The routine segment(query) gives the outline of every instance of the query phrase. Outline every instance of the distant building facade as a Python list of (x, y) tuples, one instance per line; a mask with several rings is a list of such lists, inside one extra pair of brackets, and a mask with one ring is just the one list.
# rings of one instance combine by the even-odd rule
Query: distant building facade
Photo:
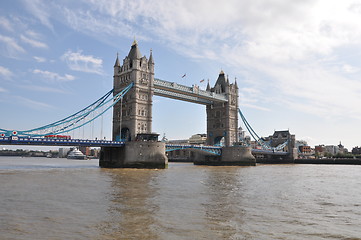
[(195, 134), (190, 137), (188, 141), (190, 145), (191, 144), (194, 145), (198, 145), (205, 144), (207, 140), (207, 134)]
[(330, 154), (332, 155), (336, 155), (339, 151), (339, 150), (338, 146), (332, 145), (326, 145), (325, 148), (325, 152)]
[[(181, 150), (177, 150), (171, 151), (167, 153), (168, 159), (170, 161), (179, 162), (183, 161), (184, 162), (188, 162), (192, 161), (193, 158), (194, 160), (194, 152), (188, 149), (179, 149)], [(193, 134), (189, 139), (183, 140), (170, 140), (166, 143), (171, 144), (183, 144), (198, 145), (202, 145), (206, 144), (207, 140), (207, 134)]]
[(303, 154), (311, 154), (312, 151), (310, 146), (299, 146), (299, 151)]
[(315, 153), (315, 157), (317, 158), (321, 158), (324, 157), (326, 152), (325, 149), (325, 145), (317, 145), (317, 147), (316, 145), (314, 149)]
[(91, 151), (90, 147), (82, 146), (80, 146), (79, 149), (84, 155), (89, 156), (91, 155)]
[(355, 146), (352, 150), (352, 154), (356, 154), (357, 155), (361, 154), (361, 147), (356, 146), (356, 148)]
[(72, 149), (68, 148), (59, 148), (59, 150), (58, 157), (61, 158), (66, 158), (68, 154), (68, 152)]

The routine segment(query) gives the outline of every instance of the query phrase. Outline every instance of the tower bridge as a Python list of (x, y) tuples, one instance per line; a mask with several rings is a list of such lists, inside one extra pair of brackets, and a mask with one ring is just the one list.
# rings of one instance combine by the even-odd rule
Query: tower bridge
[[(148, 136), (152, 135), (152, 108), (154, 95), (200, 104), (206, 105), (207, 121), (207, 146), (215, 146), (224, 141), (224, 147), (202, 149), (211, 154), (198, 154), (195, 160), (197, 164), (236, 165), (255, 165), (255, 159), (251, 154), (251, 148), (238, 145), (238, 87), (237, 82), (231, 83), (222, 70), (212, 88), (208, 82), (206, 90), (201, 90), (198, 85), (186, 86), (173, 82), (158, 79), (154, 77), (154, 59), (151, 51), (149, 58), (141, 55), (137, 42), (134, 41), (128, 54), (121, 62), (118, 55), (115, 61), (114, 68), (114, 95), (126, 88), (131, 83), (135, 84), (126, 94), (123, 99), (113, 106), (113, 140), (125, 139), (132, 150), (110, 148), (104, 147), (100, 161), (100, 166), (113, 167), (136, 163), (142, 165), (152, 161), (152, 164), (163, 163), (165, 148), (164, 144), (158, 142), (146, 141), (150, 144), (135, 141), (139, 135)], [(268, 149), (263, 151), (274, 156), (275, 152)], [(123, 161), (117, 161), (113, 159), (126, 159)], [(172, 150), (171, 146), (167, 146), (167, 150)], [(194, 149), (198, 147), (190, 147)]]
[[(252, 151), (256, 154), (274, 155), (293, 158), (292, 151), (281, 152), (275, 147), (267, 148), (266, 143), (255, 134), (238, 107), (238, 86), (235, 80), (232, 84), (222, 70), (212, 88), (209, 83), (204, 91), (196, 85), (186, 86), (177, 83), (154, 78), (154, 60), (151, 51), (149, 58), (141, 55), (137, 42), (134, 41), (128, 54), (120, 63), (119, 56), (115, 59), (113, 81), (113, 89), (97, 101), (80, 111), (64, 119), (42, 127), (24, 131), (9, 131), (0, 128), (0, 144), (56, 145), (97, 146), (101, 147), (101, 153), (99, 163), (100, 167), (139, 167), (162, 168), (166, 167), (168, 162), (166, 152), (181, 148), (195, 149), (197, 151), (195, 164), (224, 165), (255, 165), (255, 159), (251, 152), (251, 148), (240, 144), (238, 137), (238, 117), (240, 116), (253, 137), (258, 138), (257, 142), (266, 149), (262, 151)], [(176, 146), (157, 141), (159, 135), (152, 133), (152, 108), (154, 95), (205, 105), (207, 116), (207, 146)], [(66, 133), (77, 129), (93, 121), (109, 109), (113, 109), (112, 130), (112, 140), (108, 141), (72, 139), (64, 140), (53, 140), (42, 138), (48, 134)], [(291, 142), (284, 143), (289, 149), (295, 144)], [(222, 141), (224, 146), (219, 146)]]

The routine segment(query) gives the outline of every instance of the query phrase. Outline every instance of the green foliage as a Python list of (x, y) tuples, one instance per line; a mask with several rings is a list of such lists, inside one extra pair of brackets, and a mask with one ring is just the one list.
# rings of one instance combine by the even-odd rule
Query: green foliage
[(337, 153), (335, 156), (335, 158), (354, 158), (354, 155), (351, 153)]

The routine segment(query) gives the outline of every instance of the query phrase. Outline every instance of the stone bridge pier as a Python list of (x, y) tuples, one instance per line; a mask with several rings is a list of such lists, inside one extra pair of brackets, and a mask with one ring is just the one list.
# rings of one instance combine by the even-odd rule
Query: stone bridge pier
[(197, 165), (223, 166), (255, 166), (256, 164), (255, 157), (252, 155), (250, 147), (240, 146), (232, 146), (230, 147), (222, 147), (222, 155), (220, 156), (210, 155), (199, 153), (195, 156), (194, 160), (194, 164)]

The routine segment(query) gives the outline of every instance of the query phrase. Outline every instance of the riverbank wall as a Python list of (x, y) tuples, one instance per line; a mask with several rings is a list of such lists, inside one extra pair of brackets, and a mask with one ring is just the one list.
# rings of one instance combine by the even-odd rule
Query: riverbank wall
[(308, 159), (280, 160), (282, 159), (277, 160), (273, 159), (256, 159), (256, 163), (267, 164), (326, 164), (355, 165), (361, 165), (361, 159), (359, 158), (328, 158), (312, 159)]

